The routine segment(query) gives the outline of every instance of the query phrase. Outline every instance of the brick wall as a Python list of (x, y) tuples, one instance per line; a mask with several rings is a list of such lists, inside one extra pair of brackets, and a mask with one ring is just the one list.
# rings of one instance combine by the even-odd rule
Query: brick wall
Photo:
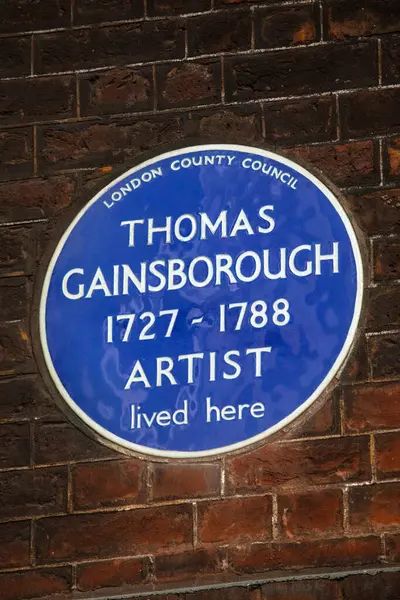
[[(0, 47), (0, 568), (0, 599), (111, 597), (123, 594), (170, 590), (168, 598), (178, 600), (300, 599), (305, 600), (396, 600), (400, 594), (400, 430), (400, 4), (398, 0), (334, 0), (285, 2), (234, 0), (1, 0)], [(336, 390), (288, 433), (252, 452), (193, 465), (146, 462), (125, 457), (89, 439), (62, 416), (39, 377), (32, 350), (30, 320), (35, 273), (56, 221), (72, 204), (90, 198), (91, 192), (114, 167), (150, 148), (193, 136), (276, 148), (319, 168), (342, 189), (369, 242), (370, 272), (365, 330)], [(213, 588), (185, 594), (176, 590), (192, 586)]]

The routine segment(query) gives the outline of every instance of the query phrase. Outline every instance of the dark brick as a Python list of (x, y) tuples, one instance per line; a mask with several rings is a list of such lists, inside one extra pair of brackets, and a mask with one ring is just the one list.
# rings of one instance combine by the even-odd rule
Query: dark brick
[(400, 189), (381, 189), (381, 190), (369, 193), (362, 192), (358, 195), (347, 196), (347, 200), (354, 215), (357, 221), (365, 232), (369, 235), (400, 233)]
[(220, 489), (220, 467), (218, 464), (182, 465), (178, 465), (162, 463), (153, 464), (152, 487), (153, 500), (161, 500), (176, 499), (186, 497), (196, 498), (201, 497), (214, 496), (218, 494)]
[(221, 95), (221, 84), (220, 61), (204, 61), (200, 63), (195, 62), (185, 63), (178, 66), (159, 66), (157, 72), (158, 104), (160, 108), (168, 108), (189, 106), (199, 104), (217, 103)]
[(98, 115), (144, 111), (152, 109), (153, 105), (153, 93), (152, 74), (150, 68), (136, 69), (123, 68), (105, 72), (85, 74), (80, 77), (80, 92), (81, 116)]
[(61, 512), (66, 510), (67, 485), (67, 471), (61, 467), (54, 469), (49, 469), (10, 471), (0, 473), (0, 518), (25, 517)]
[(400, 383), (387, 383), (385, 384), (377, 384), (361, 385), (352, 387), (344, 388), (344, 425), (346, 431), (355, 433), (366, 432), (381, 429), (392, 429), (394, 423), (399, 423), (400, 413)]
[(397, 562), (400, 558), (400, 535), (393, 535), (395, 536), (391, 536), (386, 539), (386, 543), (387, 555), (390, 561), (392, 561)]
[(400, 240), (394, 240), (383, 241), (379, 240), (374, 242), (374, 265), (375, 279), (377, 280), (394, 279), (400, 279)]
[(382, 287), (376, 287), (369, 290), (368, 313), (367, 327), (369, 331), (378, 332), (381, 330), (400, 328), (400, 315), (397, 309), (397, 301), (399, 292), (399, 288), (395, 285), (394, 286)]
[(0, 228), (0, 275), (21, 275), (31, 273), (33, 264), (33, 260), (34, 242), (31, 228), (14, 227)]
[(9, 182), (0, 184), (0, 222), (14, 221), (20, 219), (26, 219), (48, 217), (61, 212), (71, 204), (74, 190), (74, 183), (73, 179), (65, 177), (56, 177), (58, 178), (35, 179), (13, 182)]
[(342, 491), (337, 489), (333, 490), (310, 491), (301, 494), (291, 493), (290, 495), (278, 496), (278, 521), (281, 533), (284, 537), (291, 538), (305, 538), (340, 537), (343, 532)]
[(289, 50), (282, 50), (266, 54), (260, 54), (251, 57), (226, 59), (226, 96), (227, 100), (244, 100), (260, 98), (266, 98), (291, 94), (297, 95), (348, 88), (356, 86), (373, 85), (378, 83), (377, 58), (376, 44), (369, 42), (360, 42), (352, 45), (342, 43), (306, 48), (300, 48), (295, 51)]
[(62, 420), (63, 418), (53, 399), (49, 395), (40, 379), (34, 376), (24, 376), (17, 379), (4, 380), (0, 382), (0, 419), (10, 419), (49, 418)]
[(343, 370), (340, 374), (340, 382), (343, 384), (352, 384), (369, 380), (369, 364), (367, 340), (365, 335), (360, 335), (352, 352)]
[(381, 550), (380, 537), (365, 537), (364, 538), (329, 540), (319, 540), (303, 542), (280, 544), (254, 544), (253, 546), (229, 550), (230, 569), (237, 573), (253, 573), (262, 572), (268, 569), (286, 569), (292, 567), (325, 567), (343, 566), (344, 561), (346, 566), (375, 564), (378, 560)]
[(15, 124), (54, 120), (72, 117), (76, 114), (75, 101), (75, 81), (70, 77), (53, 78), (47, 77), (28, 80), (13, 80), (0, 82), (0, 124)]
[(366, 438), (359, 437), (355, 438), (339, 438), (315, 440), (307, 440), (285, 444), (269, 444), (251, 453), (230, 459), (227, 463), (228, 485), (231, 492), (236, 492), (274, 488), (324, 484), (351, 481), (362, 481), (370, 478), (369, 453), (369, 444)]
[(349, 37), (358, 37), (379, 34), (385, 34), (400, 30), (400, 8), (397, 0), (364, 0), (362, 5), (350, 3), (345, 0), (329, 0), (326, 4), (326, 25), (330, 39), (343, 39)]
[(375, 439), (376, 461), (377, 475), (379, 479), (385, 479), (399, 477), (400, 475), (400, 436), (396, 433), (388, 433), (384, 434), (376, 435)]
[(306, 580), (270, 583), (261, 587), (261, 598), (268, 600), (341, 600), (339, 583), (336, 581), (322, 580)]
[(143, 23), (56, 33), (44, 34), (37, 37), (35, 66), (39, 73), (46, 73), (75, 70), (105, 66), (122, 66), (138, 62), (162, 59), (184, 58), (184, 36), (182, 26), (178, 21), (150, 21)]
[(93, 440), (73, 426), (68, 424), (61, 424), (43, 423), (36, 426), (35, 443), (35, 464), (45, 464), (69, 462), (82, 462), (92, 459), (101, 459), (120, 456), (118, 453)]
[(25, 373), (34, 371), (34, 367), (32, 357), (32, 353), (26, 326), (21, 322), (14, 322), (7, 324), (0, 324), (0, 375), (12, 375), (16, 373)]
[(319, 13), (319, 7), (316, 3), (297, 7), (291, 6), (258, 10), (255, 11), (255, 48), (264, 48), (295, 45), (310, 42), (315, 42), (320, 38)]
[(0, 279), (0, 320), (12, 320), (24, 318), (27, 314), (28, 310), (28, 288), (27, 281), (22, 278), (8, 278), (4, 279)]
[(266, 5), (270, 4), (270, 0), (216, 0), (216, 6), (217, 8), (224, 7), (228, 7), (234, 8), (238, 6), (246, 5), (250, 5), (256, 3), (262, 5), (264, 2)]
[(335, 103), (333, 98), (320, 98), (318, 99), (286, 100), (286, 101), (265, 104), (264, 108), (266, 127), (266, 139), (281, 144), (292, 144), (294, 139), (299, 142), (305, 142), (328, 141), (337, 137), (337, 120)]
[(2, 569), (17, 567), (28, 566), (30, 562), (30, 521), (23, 521), (21, 522), (0, 524), (0, 561)]
[(284, 151), (290, 152), (300, 159), (310, 163), (318, 168), (335, 183), (340, 186), (347, 186), (379, 181), (379, 170), (377, 156), (377, 151), (372, 141), (362, 141), (345, 144), (337, 145), (320, 145), (316, 146), (292, 148)]
[(86, 24), (125, 20), (142, 17), (144, 10), (144, 2), (140, 0), (78, 0), (74, 5), (74, 10), (73, 21), (75, 25), (84, 25)]
[(30, 74), (31, 64), (31, 60), (30, 56), (31, 52), (31, 40), (27, 35), (26, 37), (16, 38), (6, 38), (0, 39), (0, 55), (2, 58), (0, 68), (0, 77), (9, 77), (26, 76)]
[(0, 587), (2, 591), (2, 600), (27, 600), (46, 596), (48, 597), (60, 593), (66, 593), (71, 590), (72, 580), (71, 567), (62, 567), (55, 569), (36, 569), (34, 570), (0, 574)]
[(14, 130), (0, 131), (0, 154), (2, 158), (0, 165), (0, 180), (14, 179), (22, 177), (30, 177), (33, 173), (33, 139), (32, 130), (23, 128)]
[(373, 378), (378, 379), (386, 379), (397, 378), (400, 374), (400, 335), (386, 335), (374, 337), (369, 339), (370, 356)]
[(145, 581), (148, 575), (149, 567), (149, 562), (147, 558), (134, 558), (132, 559), (117, 559), (106, 561), (88, 563), (77, 566), (77, 589), (80, 591), (89, 591), (103, 588), (107, 588), (127, 586), (137, 584)]
[(83, 509), (129, 505), (144, 501), (144, 463), (135, 459), (130, 461), (110, 461), (102, 463), (94, 463), (75, 466), (73, 470), (73, 503), (74, 509)]
[(264, 540), (270, 538), (272, 534), (272, 504), (270, 496), (254, 496), (256, 497), (236, 498), (198, 503), (198, 533), (199, 541), (203, 543), (222, 543)]
[[(256, 587), (237, 587), (229, 586), (229, 587), (210, 589), (205, 589), (185, 594), (185, 600), (259, 600), (259, 589)], [(181, 600), (183, 596), (172, 596), (172, 598), (168, 598), (165, 600)]]
[(391, 90), (384, 90), (364, 91), (347, 96), (340, 96), (342, 132), (344, 136), (353, 138), (359, 136), (368, 136), (371, 132), (371, 123), (373, 125), (374, 134), (382, 134), (386, 135), (400, 131), (400, 90), (395, 89)]
[(254, 142), (262, 140), (261, 131), (261, 112), (259, 107), (241, 107), (240, 110), (213, 110), (196, 112), (189, 123), (191, 129), (190, 133), (201, 137), (213, 139), (217, 136), (219, 137), (224, 136), (224, 139), (231, 142), (248, 143)]
[(173, 554), (163, 555), (155, 557), (155, 577), (157, 582), (171, 581), (183, 581), (190, 578), (198, 578), (207, 575), (220, 573), (223, 569), (223, 553), (215, 549), (202, 549), (179, 554)]
[(387, 36), (382, 41), (382, 80), (384, 84), (394, 84), (399, 83), (400, 79), (400, 36)]
[(371, 574), (359, 574), (346, 577), (343, 581), (342, 586), (343, 600), (353, 600), (357, 598), (364, 600), (398, 600), (400, 587), (400, 572), (380, 572)]
[(0, 23), (0, 33), (7, 33), (22, 32), (45, 29), (48, 28), (65, 27), (70, 24), (70, 0), (49, 0), (45, 3), (38, 1), (32, 2), (32, 0), (2, 0), (1, 4), (2, 14), (7, 16), (7, 18), (3, 18)]
[(211, 0), (148, 0), (147, 6), (148, 16), (165, 16), (169, 15), (189, 13), (205, 11), (209, 10), (211, 7)]
[(53, 171), (59, 169), (69, 169), (114, 164), (130, 158), (136, 158), (138, 153), (155, 147), (160, 144), (174, 141), (183, 137), (184, 132), (183, 128), (185, 117), (170, 115), (166, 116), (144, 117), (134, 121), (109, 124), (82, 124), (40, 128), (38, 135), (38, 142), (40, 151), (39, 162), (40, 169), (44, 171)]
[(30, 454), (30, 428), (28, 423), (22, 423), (20, 424), (4, 424), (0, 425), (0, 468), (7, 468), (29, 466)]
[(249, 12), (242, 12), (233, 14), (221, 13), (217, 13), (206, 16), (192, 18), (188, 20), (188, 45), (189, 55), (193, 56), (203, 54), (225, 52), (233, 52), (250, 50), (251, 46), (251, 21)]
[(311, 437), (316, 436), (338, 434), (340, 431), (340, 422), (338, 400), (338, 394), (334, 393), (312, 412), (310, 408), (302, 418), (296, 419), (295, 424), (290, 431), (289, 438)]
[(99, 513), (95, 514), (71, 515), (65, 517), (42, 519), (37, 524), (37, 556), (40, 563), (47, 562), (83, 559), (95, 556), (100, 558), (128, 554), (162, 553), (162, 551), (180, 544), (183, 551), (192, 540), (192, 512), (191, 505), (180, 505), (141, 509), (130, 511)]
[(362, 534), (367, 532), (386, 531), (399, 527), (400, 523), (400, 504), (398, 501), (400, 493), (400, 483), (386, 483), (359, 487), (349, 489), (349, 524), (353, 532)]

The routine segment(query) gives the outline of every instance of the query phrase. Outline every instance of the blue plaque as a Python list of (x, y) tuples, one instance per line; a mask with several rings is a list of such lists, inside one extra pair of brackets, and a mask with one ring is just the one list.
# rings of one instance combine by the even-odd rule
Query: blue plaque
[(284, 427), (304, 411), (321, 395), (343, 364), (355, 337), (362, 304), (363, 284), (362, 261), (354, 229), (335, 195), (310, 172), (287, 158), (259, 149), (238, 145), (214, 144), (188, 147), (164, 153), (127, 171), (90, 200), (74, 219), (58, 243), (45, 275), (40, 302), (40, 338), (47, 369), (61, 397), (78, 417), (100, 437), (123, 449), (161, 457), (201, 457), (240, 449)]

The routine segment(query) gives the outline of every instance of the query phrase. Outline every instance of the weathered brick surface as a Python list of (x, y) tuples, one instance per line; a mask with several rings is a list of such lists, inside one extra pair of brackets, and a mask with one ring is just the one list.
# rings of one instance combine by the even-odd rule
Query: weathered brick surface
[(81, 559), (93, 556), (104, 557), (152, 553), (156, 554), (177, 545), (190, 545), (192, 537), (192, 506), (185, 504), (175, 506), (141, 509), (131, 511), (113, 512), (43, 519), (37, 522), (37, 556), (40, 563)]
[[(399, 486), (400, 476), (400, 319), (399, 314), (400, 240), (400, 4), (395, 0), (324, 0), (320, 2), (253, 0), (3, 0), (0, 28), (0, 494), (0, 600), (88, 597), (126, 597), (140, 590), (164, 591), (166, 600), (398, 600), (400, 544)], [(365, 236), (367, 284), (361, 333), (336, 386), (277, 437), (241, 454), (192, 463), (138, 460), (119, 454), (84, 434), (61, 412), (38, 373), (31, 318), (32, 301), (43, 253), (69, 210), (87, 201), (119, 166), (160, 145), (198, 139), (271, 147), (320, 171), (343, 189), (345, 206)], [(350, 569), (357, 574), (326, 579), (327, 571)], [(196, 592), (167, 593), (168, 588), (205, 586)], [(295, 575), (294, 581), (269, 581), (273, 570), (283, 577)], [(371, 566), (376, 575), (362, 573)]]

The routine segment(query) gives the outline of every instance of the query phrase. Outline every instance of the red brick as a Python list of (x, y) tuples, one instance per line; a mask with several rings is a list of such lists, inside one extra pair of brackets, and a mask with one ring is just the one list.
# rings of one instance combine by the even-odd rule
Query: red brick
[(24, 517), (61, 512), (66, 509), (67, 485), (67, 473), (65, 469), (56, 468), (52, 469), (9, 471), (0, 473), (0, 518)]
[(288, 100), (278, 102), (268, 103), (264, 105), (264, 110), (266, 125), (266, 139), (281, 144), (292, 144), (294, 139), (299, 142), (305, 142), (328, 141), (337, 137), (336, 111), (335, 104), (331, 98), (312, 98), (314, 99)]
[(7, 468), (29, 466), (30, 456), (30, 428), (28, 423), (21, 423), (19, 424), (4, 424), (0, 425), (0, 468)]
[(128, 511), (91, 514), (71, 515), (64, 517), (43, 519), (37, 522), (37, 556), (40, 563), (82, 559), (96, 557), (103, 558), (136, 554), (159, 553), (180, 544), (183, 551), (192, 540), (192, 506), (182, 504), (178, 505)]
[[(235, 57), (226, 60), (226, 100), (235, 101), (282, 96), (293, 94), (298, 95), (373, 85), (378, 85), (377, 55), (375, 43), (364, 41), (353, 45), (342, 43), (304, 48), (298, 48), (295, 53), (290, 49), (277, 51), (273, 53), (259, 54), (249, 57)], [(314, 65), (310, 71), (310, 64)]]
[(227, 543), (231, 541), (241, 542), (252, 540), (265, 540), (272, 536), (272, 504), (270, 496), (257, 496), (253, 497), (225, 499), (211, 502), (202, 502), (198, 504), (198, 538), (201, 543)]
[(240, 11), (242, 12), (232, 14), (222, 13), (213, 13), (207, 16), (194, 17), (188, 20), (188, 47), (189, 55), (192, 56), (203, 54), (225, 52), (233, 52), (250, 50), (251, 44), (251, 18), (248, 12)]
[(251, 453), (233, 458), (227, 461), (228, 483), (231, 492), (268, 489), (273, 488), (334, 483), (349, 481), (362, 481), (370, 478), (369, 453), (369, 446), (367, 438), (357, 437), (352, 438), (338, 438), (315, 440), (307, 440), (283, 444), (269, 444)]
[(172, 554), (156, 556), (154, 561), (155, 567), (155, 578), (157, 582), (172, 582), (183, 581), (189, 579), (198, 579), (208, 575), (221, 573), (223, 569), (223, 552), (212, 548), (208, 549), (201, 548), (194, 551), (187, 552), (180, 554)]
[(400, 70), (399, 66), (400, 50), (400, 36), (392, 35), (394, 36), (386, 36), (382, 41), (382, 82), (385, 84), (397, 84), (400, 80)]
[(100, 165), (111, 165), (133, 157), (137, 159), (137, 154), (161, 144), (178, 140), (184, 136), (184, 118), (177, 115), (165, 115), (152, 117), (141, 117), (140, 119), (109, 124), (77, 124), (39, 128), (38, 134), (39, 158), (39, 168), (44, 171), (90, 167)]
[(279, 523), (281, 534), (288, 538), (305, 538), (338, 537), (342, 534), (343, 511), (342, 506), (342, 490), (322, 490), (320, 491), (312, 491), (301, 494), (292, 494), (278, 497), (278, 507)]
[(377, 473), (379, 479), (400, 477), (400, 433), (388, 433), (375, 436), (376, 463)]
[(7, 33), (22, 32), (49, 28), (64, 27), (70, 25), (70, 2), (67, 0), (50, 0), (46, 2), (46, 5), (39, 3), (33, 8), (30, 0), (3, 0), (2, 5), (3, 15), (7, 14), (7, 18), (3, 18), (0, 23), (0, 33)]
[(336, 434), (340, 433), (340, 421), (338, 401), (338, 394), (334, 393), (328, 398), (320, 406), (316, 407), (315, 411), (310, 410), (310, 414), (303, 415), (303, 419), (296, 420), (296, 423), (290, 431), (288, 438), (295, 438), (319, 436), (323, 435)]
[(148, 0), (147, 8), (149, 16), (164, 16), (176, 14), (180, 14), (206, 11), (211, 8), (211, 0)]
[(347, 577), (343, 581), (342, 586), (343, 600), (353, 600), (357, 598), (361, 600), (398, 600), (400, 585), (400, 572), (382, 572), (380, 573), (375, 573), (359, 574)]
[(73, 21), (75, 25), (82, 25), (96, 23), (125, 20), (142, 17), (144, 9), (144, 3), (136, 0), (79, 0), (74, 6), (74, 14)]
[(30, 562), (30, 521), (20, 521), (22, 522), (0, 524), (0, 563), (2, 569), (28, 566)]
[(0, 279), (0, 320), (12, 320), (21, 319), (27, 316), (28, 310), (28, 283), (26, 279), (17, 277), (8, 278)]
[(345, 0), (329, 0), (326, 7), (326, 22), (330, 39), (342, 39), (350, 37), (359, 37), (380, 34), (384, 34), (400, 30), (400, 12), (397, 0), (364, 0), (362, 6), (350, 3)]
[(365, 565), (377, 563), (380, 555), (381, 546), (379, 537), (364, 537), (364, 538), (329, 540), (319, 540), (303, 542), (280, 544), (254, 544), (253, 546), (229, 550), (229, 557), (230, 569), (237, 573), (254, 573), (261, 572), (271, 569), (287, 569), (293, 567), (330, 567), (341, 566), (345, 563), (347, 567), (354, 565)]
[(159, 60), (160, 56), (165, 60), (184, 57), (184, 34), (182, 25), (178, 20), (170, 21), (158, 20), (107, 27), (41, 34), (36, 37), (36, 44), (35, 67), (38, 73), (51, 73), (75, 70), (81, 70), (98, 67), (119, 66), (146, 61)]
[(367, 381), (369, 377), (368, 346), (366, 336), (361, 334), (356, 341), (355, 345), (347, 361), (343, 370), (340, 374), (340, 382), (343, 384), (352, 384)]
[(6, 38), (0, 39), (0, 55), (2, 59), (0, 67), (0, 77), (8, 77), (25, 76), (30, 75), (31, 61), (30, 57), (31, 47), (31, 42), (29, 36), (25, 36), (20, 38)]
[(60, 212), (69, 206), (72, 202), (74, 187), (74, 182), (72, 178), (64, 177), (56, 177), (58, 178), (34, 179), (21, 181), (9, 182), (0, 184), (0, 221), (6, 222), (21, 219), (41, 218), (51, 216)]
[(0, 419), (23, 419), (33, 418), (38, 419), (45, 418), (49, 418), (62, 420), (63, 418), (53, 399), (51, 399), (42, 382), (38, 377), (32, 376), (23, 376), (17, 379), (4, 380), (0, 382)]
[(36, 569), (34, 570), (0, 574), (0, 588), (2, 592), (2, 600), (29, 600), (29, 599), (53, 596), (52, 594), (67, 593), (71, 590), (72, 582), (71, 567), (62, 567), (54, 569)]
[(121, 457), (118, 453), (93, 440), (74, 426), (67, 424), (63, 424), (44, 423), (37, 425), (35, 433), (35, 464), (45, 464), (71, 462), (82, 462), (92, 459), (100, 459), (116, 457)]
[(400, 189), (396, 188), (394, 189), (383, 189), (369, 193), (361, 192), (357, 195), (347, 196), (347, 201), (357, 221), (364, 231), (369, 235), (400, 233), (400, 217), (398, 208), (400, 207)]
[(394, 286), (376, 287), (369, 290), (369, 294), (367, 306), (367, 330), (374, 332), (378, 332), (384, 330), (396, 329), (400, 327), (400, 315), (397, 309), (398, 292), (398, 288), (395, 284)]
[(159, 66), (157, 72), (158, 102), (159, 108), (168, 108), (189, 106), (199, 104), (204, 104), (215, 103), (219, 101), (221, 94), (221, 84), (220, 61), (209, 61), (184, 63), (180, 65), (166, 66)]
[(272, 8), (255, 10), (255, 47), (260, 48), (279, 47), (288, 46), (317, 41), (320, 37), (319, 14), (319, 8), (317, 4), (297, 6), (287, 6), (280, 8)]
[(349, 522), (352, 532), (359, 533), (389, 531), (400, 526), (400, 505), (399, 501), (400, 493), (400, 483), (386, 483), (369, 486), (356, 487), (349, 490)]
[(355, 433), (364, 432), (380, 429), (392, 429), (394, 423), (399, 423), (400, 413), (400, 383), (387, 383), (385, 384), (377, 384), (361, 385), (352, 387), (344, 388), (344, 406), (345, 410), (344, 419), (344, 424), (346, 431)]
[(28, 80), (13, 80), (0, 82), (0, 124), (10, 124), (31, 123), (37, 121), (47, 121), (72, 117), (76, 115), (75, 80), (71, 77), (65, 77), (53, 78), (47, 77)]
[(217, 136), (224, 136), (224, 139), (231, 142), (249, 143), (261, 141), (261, 112), (260, 107), (254, 106), (249, 107), (241, 107), (240, 110), (205, 110), (194, 113), (192, 119), (189, 124), (192, 128), (190, 135), (213, 139)]
[(374, 243), (374, 264), (375, 280), (396, 279), (400, 279), (400, 240), (379, 241), (377, 239)]
[(265, 585), (261, 588), (262, 598), (269, 600), (341, 600), (339, 583), (335, 581), (320, 579), (322, 580), (306, 580), (282, 582), (276, 582)]
[(22, 321), (5, 324), (0, 324), (0, 375), (11, 375), (17, 373), (21, 373), (32, 372), (34, 369), (32, 357), (32, 353), (26, 326)]
[[(200, 590), (185, 594), (185, 600), (259, 600), (259, 589), (255, 587), (236, 587), (231, 585), (228, 587)], [(180, 600), (183, 596), (174, 596), (172, 598), (168, 598), (165, 600)]]
[(0, 131), (0, 153), (2, 157), (0, 164), (0, 180), (15, 179), (21, 177), (28, 177), (33, 175), (33, 146), (32, 129), (20, 128), (22, 129)]
[(386, 542), (386, 547), (387, 555), (390, 561), (398, 562), (400, 559), (400, 535), (396, 535), (387, 537)]
[(127, 586), (144, 582), (148, 576), (149, 562), (147, 558), (135, 558), (131, 559), (120, 559), (82, 564), (77, 566), (77, 589), (80, 591), (91, 591), (102, 588), (107, 588)]
[(377, 182), (379, 178), (379, 173), (376, 150), (372, 141), (361, 141), (346, 144), (334, 145), (323, 145), (293, 148), (286, 150), (296, 157), (309, 163), (319, 169), (335, 183), (340, 186), (347, 186), (370, 182)]
[(384, 142), (384, 162), (385, 174), (386, 172), (389, 179), (398, 179), (400, 172), (400, 138), (396, 137), (397, 138), (391, 138)]
[(149, 110), (153, 108), (153, 89), (151, 68), (134, 69), (126, 68), (120, 68), (105, 72), (96, 72), (80, 76), (81, 115), (100, 115), (120, 113), (130, 113)]
[(390, 379), (397, 378), (400, 374), (400, 336), (394, 334), (392, 335), (385, 335), (373, 337), (369, 339), (370, 356), (373, 378), (376, 379)]
[(158, 463), (153, 465), (152, 488), (153, 500), (160, 500), (177, 499), (186, 497), (193, 498), (212, 496), (218, 495), (220, 488), (220, 466), (216, 464), (181, 465), (177, 464)]
[(102, 463), (92, 463), (73, 467), (73, 503), (74, 509), (84, 509), (128, 505), (144, 501), (144, 462), (136, 460), (129, 461), (110, 461)]

